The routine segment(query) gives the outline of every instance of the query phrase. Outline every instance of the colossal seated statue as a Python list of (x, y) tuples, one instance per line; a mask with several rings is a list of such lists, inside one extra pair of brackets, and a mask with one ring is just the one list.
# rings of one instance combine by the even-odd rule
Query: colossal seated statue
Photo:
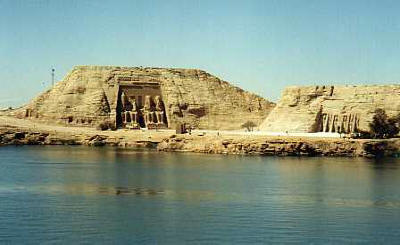
[(148, 124), (153, 122), (151, 102), (151, 97), (148, 95), (146, 95), (145, 98), (145, 102), (143, 108), (142, 107), (141, 111), (144, 117), (144, 120), (147, 127), (148, 125)]
[(161, 96), (155, 96), (155, 110), (157, 122), (159, 124), (164, 124), (165, 119), (164, 118), (164, 105), (160, 97)]
[(137, 124), (138, 122), (138, 115), (137, 106), (135, 98), (130, 98), (129, 101), (132, 106), (130, 113), (131, 117), (131, 123), (133, 124)]

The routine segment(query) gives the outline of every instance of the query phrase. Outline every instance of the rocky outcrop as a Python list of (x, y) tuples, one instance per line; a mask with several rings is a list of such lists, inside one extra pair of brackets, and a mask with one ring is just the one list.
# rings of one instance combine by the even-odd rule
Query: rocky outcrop
[(106, 132), (96, 132), (81, 134), (77, 134), (73, 132), (59, 132), (55, 130), (45, 131), (6, 127), (0, 127), (0, 146), (5, 145), (80, 145), (100, 147), (105, 146), (132, 148), (156, 149), (160, 151), (183, 152), (193, 152), (213, 154), (267, 155), (282, 156), (340, 156), (353, 157), (400, 156), (400, 139), (380, 140), (373, 140), (329, 139), (308, 138), (286, 137), (269, 137), (255, 136), (251, 137), (235, 136), (216, 136), (200, 134), (194, 135), (176, 135), (171, 133), (159, 135), (159, 133), (148, 134), (146, 133), (139, 133), (133, 138), (128, 135), (120, 134), (114, 134), (110, 131)]
[(244, 138), (211, 137), (197, 136), (192, 137), (184, 136), (175, 136), (165, 139), (159, 143), (157, 149), (161, 151), (196, 152), (200, 153), (221, 154), (258, 155), (289, 156), (317, 156), (366, 157), (399, 156), (400, 152), (400, 139), (382, 140), (361, 140), (339, 139), (285, 138), (264, 138), (266, 137)]
[(260, 130), (280, 132), (335, 132), (350, 133), (360, 131), (368, 131), (368, 126), (372, 119), (374, 112), (377, 108), (381, 108), (385, 110), (390, 117), (400, 113), (400, 85), (381, 85), (379, 86), (325, 86), (289, 87), (285, 89), (279, 102), (260, 127)]
[(0, 146), (9, 145), (74, 145), (97, 146), (105, 146), (126, 147), (139, 148), (156, 149), (157, 144), (161, 141), (144, 138), (136, 140), (132, 140), (124, 137), (113, 137), (108, 135), (94, 134), (84, 134), (60, 133), (56, 131), (52, 131), (46, 132), (16, 128), (0, 128)]
[(75, 137), (71, 135), (69, 135), (66, 137), (52, 135), (48, 133), (35, 131), (21, 130), (0, 129), (0, 145), (80, 145), (80, 141), (79, 137)]
[(145, 95), (148, 106), (148, 111), (143, 111), (147, 120), (160, 121), (163, 111), (151, 111), (154, 103), (154, 99), (161, 98), (165, 108), (166, 120), (169, 128), (174, 128), (177, 123), (187, 123), (197, 128), (220, 129), (238, 129), (244, 122), (249, 120), (259, 124), (267, 116), (274, 106), (274, 104), (256, 95), (244, 91), (201, 70), (189, 69), (177, 69), (97, 66), (77, 66), (61, 81), (56, 84), (53, 88), (43, 93), (21, 109), (17, 110), (16, 116), (41, 120), (47, 122), (56, 122), (77, 125), (95, 126), (101, 122), (108, 120), (125, 123), (126, 117), (117, 119), (121, 113), (133, 117), (133, 111), (125, 112), (125, 99), (120, 99), (126, 94), (133, 93), (140, 94), (134, 100), (144, 100)]

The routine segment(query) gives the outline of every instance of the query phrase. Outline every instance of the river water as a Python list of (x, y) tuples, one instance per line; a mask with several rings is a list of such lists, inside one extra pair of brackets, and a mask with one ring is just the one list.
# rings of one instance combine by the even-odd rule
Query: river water
[(327, 158), (287, 157), (256, 157), (148, 152), (109, 148), (71, 147), (61, 146), (0, 147), (0, 243), (102, 243), (170, 244), (193, 243), (287, 243), (291, 242), (312, 243), (395, 243), (400, 241), (400, 159)]

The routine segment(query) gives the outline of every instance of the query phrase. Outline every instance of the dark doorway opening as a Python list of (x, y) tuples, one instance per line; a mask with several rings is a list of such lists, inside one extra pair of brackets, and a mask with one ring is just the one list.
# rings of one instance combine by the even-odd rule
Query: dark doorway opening
[(142, 114), (141, 113), (138, 117), (138, 123), (141, 128), (145, 128), (146, 126), (144, 118)]

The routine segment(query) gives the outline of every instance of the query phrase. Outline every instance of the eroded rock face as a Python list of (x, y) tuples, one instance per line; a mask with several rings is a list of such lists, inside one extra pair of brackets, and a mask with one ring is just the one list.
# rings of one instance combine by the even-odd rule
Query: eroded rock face
[[(93, 126), (105, 120), (111, 120), (120, 125), (161, 125), (174, 128), (177, 123), (185, 122), (198, 128), (207, 129), (239, 129), (240, 125), (249, 120), (260, 124), (275, 105), (256, 95), (244, 91), (201, 70), (152, 68), (91, 66), (77, 66), (64, 79), (49, 90), (39, 96), (16, 113), (17, 117), (36, 118), (46, 121), (59, 122), (70, 124)], [(136, 101), (127, 106), (124, 101)], [(145, 97), (147, 102), (150, 105), (145, 107)], [(141, 111), (144, 119), (140, 118)], [(149, 100), (146, 96), (150, 96)]]
[(400, 85), (381, 85), (379, 86), (307, 86), (301, 87), (295, 86), (286, 88), (283, 92), (281, 99), (274, 109), (260, 126), (260, 130), (280, 132), (336, 132), (349, 133), (359, 131), (368, 131), (374, 112), (377, 108), (381, 108), (385, 110), (389, 116), (394, 116), (400, 112)]
[(396, 139), (382, 140), (346, 140), (338, 138), (329, 140), (314, 138), (276, 138), (272, 137), (268, 138), (259, 137), (247, 138), (236, 138), (222, 137), (212, 138), (201, 136), (201, 137), (182, 135), (178, 136), (174, 135), (173, 137), (166, 138), (157, 145), (157, 150), (162, 151), (193, 152), (204, 153), (223, 154), (258, 155), (291, 156), (336, 156), (355, 157), (355, 156), (368, 157), (399, 156), (400, 140)]

